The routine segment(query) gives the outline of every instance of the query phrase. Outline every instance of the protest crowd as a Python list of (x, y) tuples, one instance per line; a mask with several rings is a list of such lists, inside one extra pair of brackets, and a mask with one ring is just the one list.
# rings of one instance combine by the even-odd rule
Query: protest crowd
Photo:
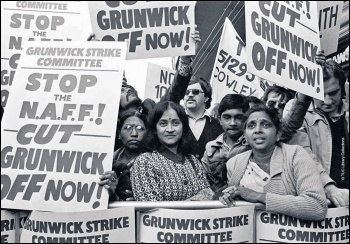
[[(221, 18), (220, 41), (210, 76), (202, 75), (198, 64), (208, 39), (204, 40), (199, 26), (194, 25), (194, 3), (173, 4), (118, 2), (89, 3), (93, 34), (80, 39), (73, 36), (51, 35), (61, 42), (41, 41), (23, 43), (21, 57), (14, 61), (2, 55), (2, 76), (11, 72), (13, 81), (6, 104), (2, 100), (1, 115), (1, 147), (2, 243), (7, 242), (4, 231), (23, 228), (21, 241), (44, 242), (111, 242), (104, 231), (129, 229), (136, 217), (132, 211), (121, 209), (115, 216), (106, 212), (94, 221), (76, 222), (62, 218), (73, 212), (106, 210), (109, 204), (145, 202), (184, 201), (184, 205), (199, 201), (215, 201), (222, 206), (212, 211), (212, 223), (205, 222), (205, 210), (201, 210), (202, 217), (187, 223), (189, 230), (222, 230), (221, 234), (189, 234), (185, 237), (177, 233), (171, 234), (165, 230), (181, 228), (179, 223), (170, 221), (176, 218), (176, 213), (165, 209), (164, 217), (152, 217), (152, 212), (143, 214), (140, 221), (145, 228), (159, 228), (157, 236), (159, 242), (233, 242), (229, 228), (247, 226), (252, 220), (242, 213), (228, 219), (220, 214), (219, 210), (239, 208), (237, 203), (246, 202), (259, 207), (261, 223), (284, 225), (282, 215), (291, 227), (296, 219), (320, 227), (323, 221), (332, 219), (328, 214), (331, 209), (349, 209), (349, 89), (348, 71), (330, 56), (338, 50), (329, 51), (319, 36), (322, 11), (316, 2), (281, 2), (234, 2), (236, 11), (245, 13), (245, 39), (236, 34), (236, 17)], [(2, 49), (17, 45), (14, 40), (18, 28), (22, 25), (37, 37), (47, 28), (48, 33), (66, 28), (67, 21), (62, 16), (79, 10), (79, 5), (56, 4), (45, 2), (17, 2), (16, 6), (2, 7), (2, 16), (9, 16), (10, 35), (10, 43), (1, 44)], [(162, 57), (176, 56), (172, 79), (164, 93), (158, 89), (156, 98), (147, 87), (143, 100), (139, 95), (138, 88), (130, 84), (123, 68), (125, 59)], [(348, 215), (335, 217), (333, 225), (348, 228), (338, 234), (317, 236), (321, 242), (349, 241)], [(43, 237), (52, 230), (42, 221), (45, 211), (57, 212), (57, 222), (64, 224), (62, 236)], [(294, 230), (279, 229), (280, 241), (310, 240), (316, 238)], [(19, 211), (34, 212), (19, 225), (3, 219), (5, 210), (16, 215), (17, 220), (22, 220)], [(164, 36), (187, 38), (186, 42), (166, 45), (161, 41)], [(28, 15), (23, 9), (31, 10), (50, 9), (57, 14)], [(343, 1), (327, 8), (342, 11)], [(301, 22), (318, 32), (308, 35)], [(33, 18), (38, 29), (30, 28)], [(70, 235), (85, 232), (84, 237)], [(344, 52), (348, 63), (348, 46)], [(158, 19), (160, 11), (166, 17)], [(30, 235), (24, 231), (32, 231), (36, 235)]]

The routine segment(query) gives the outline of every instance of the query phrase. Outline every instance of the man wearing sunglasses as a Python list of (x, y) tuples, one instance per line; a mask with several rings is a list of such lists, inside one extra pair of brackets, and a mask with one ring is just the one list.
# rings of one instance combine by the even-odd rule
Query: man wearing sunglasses
[(200, 77), (194, 75), (191, 79), (184, 96), (184, 103), (189, 120), (189, 124), (192, 132), (192, 141), (195, 142), (193, 146), (194, 148), (193, 153), (197, 159), (201, 160), (205, 150), (205, 146), (208, 142), (213, 140), (223, 132), (223, 130), (218, 120), (210, 116), (206, 109), (210, 108), (212, 97), (212, 89), (210, 84)]

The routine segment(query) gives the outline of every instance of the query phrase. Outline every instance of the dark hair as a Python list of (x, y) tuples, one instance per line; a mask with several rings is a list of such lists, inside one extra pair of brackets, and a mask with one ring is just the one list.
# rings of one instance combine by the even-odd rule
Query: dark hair
[(119, 111), (124, 111), (132, 108), (139, 109), (140, 106), (142, 106), (142, 100), (138, 97), (138, 93), (136, 89), (132, 86), (124, 83), (122, 84), (122, 88), (128, 88), (129, 90), (129, 92), (131, 92), (135, 94), (137, 98), (138, 99), (134, 100), (128, 104), (127, 105), (127, 106), (123, 108), (120, 102), (119, 107)]
[(151, 150), (159, 150), (162, 146), (157, 135), (157, 131), (156, 126), (158, 122), (166, 110), (170, 108), (174, 109), (183, 125), (183, 131), (182, 136), (178, 144), (178, 151), (185, 155), (187, 154), (191, 154), (192, 150), (191, 139), (190, 135), (191, 131), (189, 126), (187, 114), (182, 106), (171, 101), (164, 101), (166, 102), (157, 103), (152, 113), (150, 121), (148, 134), (146, 137), (146, 141), (145, 145)]
[[(268, 115), (275, 127), (276, 127), (277, 131), (280, 131), (282, 126), (281, 119), (280, 121), (279, 115), (277, 110), (273, 108), (271, 108), (262, 104), (263, 105), (258, 105), (254, 106), (247, 111), (245, 115), (246, 119), (246, 121), (244, 125), (244, 130), (246, 130), (247, 122), (248, 117), (253, 113), (258, 112), (264, 112)], [(280, 142), (276, 142), (278, 143), (276, 144), (280, 146)]]
[(284, 100), (286, 96), (287, 100), (287, 102), (293, 98), (293, 92), (283, 87), (275, 85), (273, 85), (268, 87), (267, 88), (264, 93), (262, 100), (266, 103), (268, 99), (268, 95), (272, 92), (274, 92), (281, 96), (281, 100)]
[(147, 117), (143, 114), (136, 110), (130, 109), (130, 110), (123, 111), (119, 117), (118, 123), (117, 126), (118, 130), (122, 130), (121, 129), (125, 121), (130, 117), (136, 117), (143, 121), (144, 124), (146, 129), (148, 128), (148, 126)]
[(254, 96), (248, 96), (246, 97), (249, 103), (253, 103), (254, 105), (252, 106), (260, 105), (264, 104), (263, 101), (258, 98)]
[(327, 59), (324, 65), (323, 72), (323, 76), (324, 82), (325, 82), (331, 78), (332, 77), (333, 77), (339, 80), (339, 84), (341, 88), (341, 95), (343, 99), (346, 95), (345, 86), (346, 78), (345, 73), (341, 66), (333, 60), (331, 59)]
[(205, 107), (206, 109), (210, 108), (212, 99), (212, 88), (209, 82), (207, 82), (204, 78), (197, 76), (192, 76), (190, 81), (189, 84), (190, 85), (194, 84), (199, 83), (204, 93), (204, 94), (208, 99), (205, 103), (206, 106)]
[(227, 110), (234, 109), (242, 109), (242, 112), (245, 113), (249, 108), (249, 103), (246, 96), (239, 94), (228, 94), (224, 96), (220, 102), (218, 110), (218, 115), (221, 116), (221, 114)]

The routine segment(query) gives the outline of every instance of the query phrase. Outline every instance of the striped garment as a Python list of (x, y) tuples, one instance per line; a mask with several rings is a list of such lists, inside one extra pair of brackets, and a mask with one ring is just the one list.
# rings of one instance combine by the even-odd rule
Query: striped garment
[[(269, 183), (263, 188), (266, 193), (266, 211), (279, 213), (303, 219), (316, 220), (320, 220), (324, 219), (327, 212), (327, 205), (325, 193), (321, 179), (315, 163), (312, 162), (312, 158), (309, 155), (302, 147), (295, 145), (288, 145), (282, 143), (282, 147), (276, 146), (270, 162), (270, 174), (271, 178)], [(249, 150), (230, 159), (227, 163), (227, 171), (228, 183), (230, 186), (234, 185), (238, 186), (245, 172), (252, 150)]]
[(196, 170), (193, 167), (187, 156), (185, 158), (180, 155), (173, 154), (172, 160), (157, 151), (144, 153), (136, 158), (134, 165), (131, 169), (131, 178), (133, 191), (135, 200), (140, 201), (183, 201), (195, 195), (205, 188), (209, 187), (209, 184), (205, 176), (203, 167), (199, 161), (194, 156), (190, 155), (194, 163)]

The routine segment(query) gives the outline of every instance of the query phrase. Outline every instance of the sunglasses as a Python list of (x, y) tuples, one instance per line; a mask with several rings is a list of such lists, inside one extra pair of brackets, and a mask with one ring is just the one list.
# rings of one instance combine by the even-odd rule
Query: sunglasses
[(186, 93), (184, 94), (189, 95), (190, 93), (191, 91), (193, 95), (199, 95), (199, 93), (203, 93), (205, 92), (198, 90), (200, 89), (190, 89), (186, 90)]
[(268, 101), (267, 104), (267, 106), (271, 107), (276, 108), (276, 104), (278, 103), (278, 108), (283, 109), (285, 109), (283, 108), (287, 105), (285, 103), (281, 103), (274, 101)]

